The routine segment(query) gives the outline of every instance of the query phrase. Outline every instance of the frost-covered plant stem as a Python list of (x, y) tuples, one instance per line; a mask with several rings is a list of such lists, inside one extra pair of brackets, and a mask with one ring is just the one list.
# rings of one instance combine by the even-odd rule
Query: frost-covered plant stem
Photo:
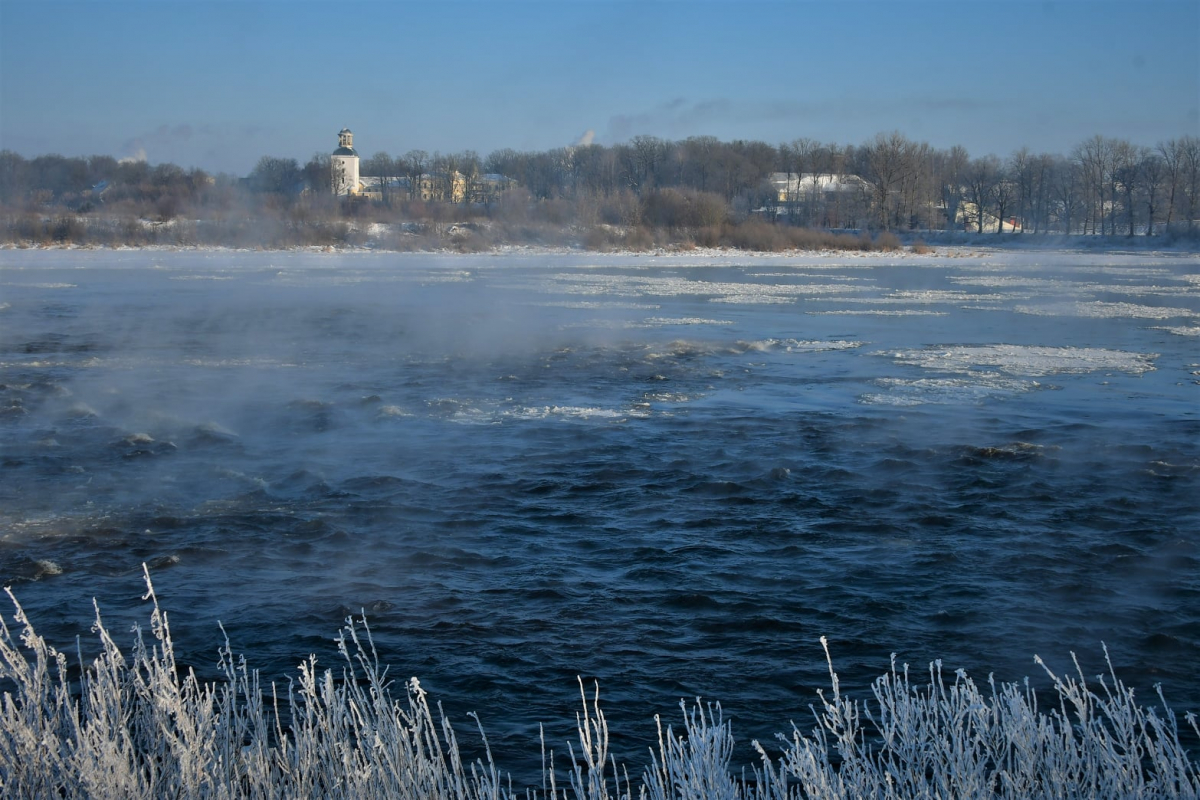
[[(922, 687), (896, 661), (872, 686), (873, 703), (844, 696), (824, 638), (832, 693), (819, 692), (810, 733), (794, 727), (776, 760), (756, 741), (761, 764), (737, 779), (731, 769), (734, 738), (719, 705), (684, 705), (682, 734), (655, 717), (659, 738), (637, 787), (608, 751), (608, 729), (596, 686), (591, 698), (580, 680), (582, 714), (577, 716), (579, 751), (569, 744), (571, 764), (563, 784), (542, 739), (542, 785), (517, 794), (497, 769), (479, 717), (472, 715), (484, 748), (484, 758), (465, 765), (452, 727), (440, 710), (436, 720), (425, 692), (414, 677), (396, 697), (365, 621), (350, 620), (337, 639), (341, 669), (324, 669), (309, 655), (282, 693), (272, 685), (268, 704), (257, 673), (231, 651), (227, 637), (219, 651), (220, 680), (207, 683), (176, 663), (167, 615), (160, 609), (148, 574), (146, 599), (152, 603), (149, 640), (137, 629), (127, 658), (95, 613), (99, 653), (90, 663), (81, 663), (77, 687), (70, 684), (66, 657), (38, 636), (15, 597), (12, 625), (0, 618), (0, 796), (83, 798), (404, 798), (604, 800), (851, 798), (1200, 797), (1200, 766), (1181, 742), (1177, 719), (1158, 692), (1162, 710), (1140, 706), (1112, 667), (1091, 689), (1076, 661), (1074, 675), (1060, 677), (1041, 662), (1054, 687), (1057, 705), (1044, 713), (1031, 686), (988, 682), (986, 694), (960, 669), (950, 681), (935, 661)], [(1185, 720), (1200, 739), (1195, 715)]]

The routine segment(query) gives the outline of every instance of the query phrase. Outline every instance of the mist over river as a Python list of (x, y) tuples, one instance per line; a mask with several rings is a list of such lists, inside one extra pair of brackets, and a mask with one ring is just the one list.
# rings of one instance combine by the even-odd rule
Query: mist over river
[(79, 634), (88, 653), (93, 596), (119, 645), (129, 624), (148, 620), (141, 565), (148, 564), (182, 661), (214, 677), (222, 621), (233, 649), (277, 682), (311, 653), (336, 668), (335, 635), (347, 616), (365, 611), (380, 657), (397, 681), (417, 675), (473, 747), (468, 711), (478, 712), (501, 769), (537, 771), (539, 722), (560, 759), (573, 735), (580, 677), (598, 681), (618, 761), (644, 762), (656, 712), (675, 722), (680, 698), (720, 700), (740, 747), (735, 763), (753, 762), (748, 741), (811, 726), (810, 705), (829, 677), (818, 638), (826, 634), (844, 690), (862, 698), (893, 652), (921, 673), (933, 658), (976, 679), (1045, 681), (1032, 655), (1068, 672), (1073, 650), (1089, 676), (1103, 671), (1103, 641), (1119, 673), (1149, 704), (1157, 682), (1176, 711), (1200, 709), (1200, 258), (1172, 253), (1003, 252), (814, 256), (525, 254), (461, 256), (418, 254), (1, 250), (0, 255), (0, 572), (41, 634), (70, 653)]

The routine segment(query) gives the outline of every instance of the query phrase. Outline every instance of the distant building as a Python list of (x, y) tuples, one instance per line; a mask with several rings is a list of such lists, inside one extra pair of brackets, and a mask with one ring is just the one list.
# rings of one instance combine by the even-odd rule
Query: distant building
[(868, 196), (873, 189), (873, 185), (859, 176), (826, 174), (777, 172), (770, 175), (770, 182), (780, 203), (793, 202), (809, 196), (820, 195), (855, 193)]
[(762, 212), (780, 217), (786, 216), (795, 223), (814, 227), (833, 228), (861, 228), (867, 220), (874, 185), (855, 174), (777, 172), (771, 174), (768, 179), (771, 198)]
[(426, 201), (448, 201), (454, 203), (487, 203), (495, 201), (501, 193), (517, 185), (516, 181), (503, 175), (489, 174), (467, 176), (460, 172), (426, 172), (413, 179), (406, 176), (365, 176), (360, 174), (360, 158), (353, 146), (353, 133), (346, 128), (339, 132), (338, 147), (331, 156), (332, 190), (336, 196), (352, 196), (375, 200), (387, 200), (402, 195), (408, 198)]
[(340, 196), (361, 194), (361, 188), (359, 170), (360, 159), (353, 147), (353, 133), (347, 128), (343, 128), (339, 133), (338, 139), (339, 145), (331, 156), (332, 188), (334, 194)]

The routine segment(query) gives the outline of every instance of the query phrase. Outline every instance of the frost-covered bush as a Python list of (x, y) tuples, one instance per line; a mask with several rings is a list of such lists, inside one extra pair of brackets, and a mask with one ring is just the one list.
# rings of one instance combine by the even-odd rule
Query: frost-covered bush
[[(948, 684), (938, 662), (930, 666), (927, 684), (914, 685), (907, 668), (893, 667), (873, 684), (874, 703), (844, 697), (830, 660), (831, 696), (821, 692), (809, 731), (794, 727), (777, 759), (755, 741), (762, 762), (748, 774), (731, 771), (733, 739), (719, 705), (684, 707), (682, 732), (658, 724), (658, 745), (637, 781), (608, 754), (608, 731), (597, 693), (589, 700), (581, 685), (583, 712), (577, 719), (579, 742), (568, 744), (569, 766), (560, 771), (543, 741), (543, 785), (516, 791), (494, 764), (482, 726), (478, 726), (486, 758), (464, 763), (451, 725), (432, 709), (416, 678), (398, 688), (386, 678), (365, 622), (350, 622), (338, 638), (342, 669), (321, 671), (311, 656), (283, 691), (261, 687), (257, 674), (223, 645), (220, 681), (204, 682), (175, 662), (167, 616), (159, 608), (147, 575), (151, 641), (138, 630), (127, 656), (95, 617), (101, 653), (74, 677), (64, 656), (37, 635), (14, 597), (16, 637), (0, 618), (0, 797), (165, 797), (486, 798), (789, 798), (1150, 797), (1195, 798), (1200, 794), (1200, 766), (1181, 744), (1174, 714), (1141, 707), (1114, 673), (1099, 679), (1097, 693), (1080, 677), (1051, 676), (1058, 705), (1044, 712), (1029, 685), (989, 683), (985, 693), (960, 670)], [(1193, 714), (1186, 721), (1200, 737)]]

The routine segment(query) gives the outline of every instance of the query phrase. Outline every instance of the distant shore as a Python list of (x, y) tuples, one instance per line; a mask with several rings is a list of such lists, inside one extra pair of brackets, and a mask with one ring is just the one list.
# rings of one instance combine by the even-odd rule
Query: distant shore
[(689, 238), (677, 238), (667, 235), (625, 242), (627, 236), (617, 231), (612, 240), (599, 244), (584, 237), (572, 237), (570, 231), (532, 241), (513, 241), (506, 237), (489, 237), (486, 242), (468, 226), (439, 232), (410, 233), (398, 226), (375, 225), (340, 242), (283, 244), (173, 240), (136, 242), (77, 240), (61, 241), (28, 239), (0, 241), (0, 251), (25, 250), (198, 251), (231, 252), (241, 251), (354, 253), (373, 252), (448, 254), (574, 253), (726, 255), (733, 254), (789, 256), (826, 254), (899, 255), (968, 255), (999, 251), (1051, 251), (1117, 253), (1122, 252), (1200, 254), (1200, 236), (1181, 235), (1145, 237), (1043, 234), (982, 234), (940, 231), (907, 232), (903, 233), (836, 232), (780, 227), (782, 231), (796, 231), (795, 241), (787, 241), (786, 235), (764, 241), (749, 238), (739, 243), (699, 244)]

